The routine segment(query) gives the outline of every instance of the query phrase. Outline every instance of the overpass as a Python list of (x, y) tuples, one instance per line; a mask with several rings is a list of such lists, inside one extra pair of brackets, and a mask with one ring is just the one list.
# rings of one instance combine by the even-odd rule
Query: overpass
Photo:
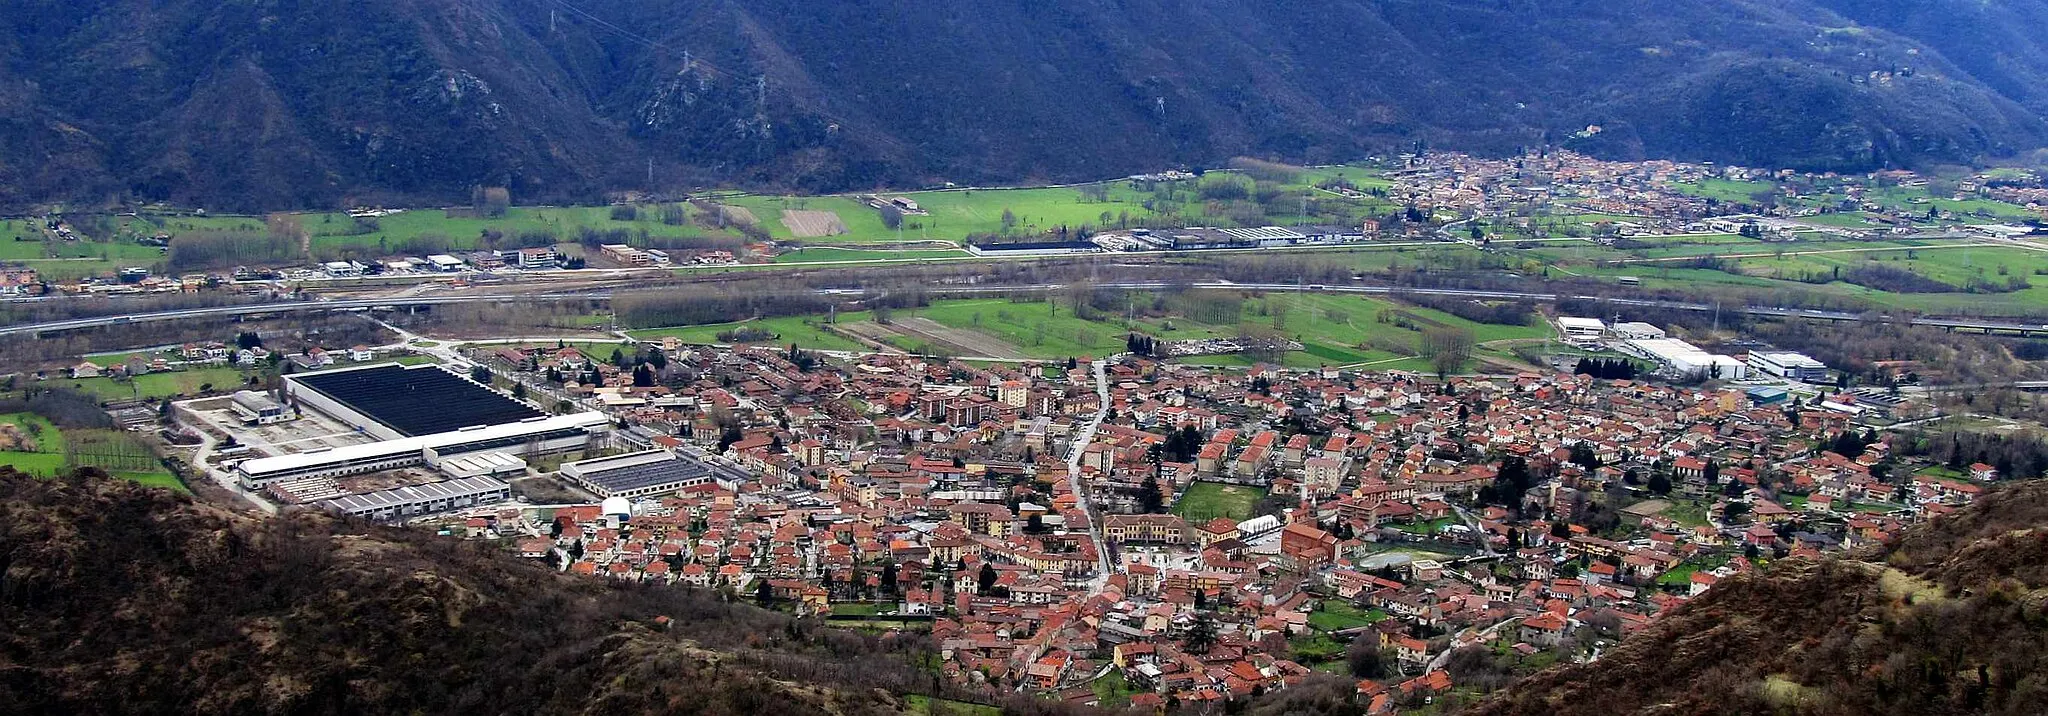
[[(610, 289), (518, 294), (469, 294), (360, 299), (275, 301), (266, 303), (208, 307), (41, 322), (0, 327), (0, 337), (25, 334), (41, 336), (75, 330), (149, 322), (307, 312), (358, 311), (381, 307), (406, 307), (474, 303), (554, 302), (568, 300), (610, 300)], [(1255, 291), (1377, 295), (1410, 294), (1496, 300), (1524, 300), (1549, 303), (1564, 299), (1604, 302), (1608, 305), (1702, 312), (1722, 310), (1766, 317), (1822, 320), (1834, 322), (1896, 319), (1841, 311), (1758, 306), (1726, 307), (1691, 302), (1481, 289), (1433, 288), (1373, 285), (1308, 285), (1277, 283), (1240, 283), (1214, 280), (1193, 282), (1110, 282), (1093, 284), (1099, 288), (1143, 290), (1182, 288), (1217, 288)], [(1914, 325), (1956, 330), (2022, 335), (2048, 335), (2048, 325), (1989, 319), (1914, 317), (1901, 320)], [(1057, 291), (1066, 288), (1064, 284), (934, 287), (925, 293), (941, 295), (967, 295)], [(822, 296), (859, 296), (870, 292), (860, 288), (815, 289)]]

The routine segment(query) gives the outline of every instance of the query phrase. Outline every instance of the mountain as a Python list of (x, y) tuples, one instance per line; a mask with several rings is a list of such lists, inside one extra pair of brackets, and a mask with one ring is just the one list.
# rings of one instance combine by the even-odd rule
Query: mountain
[(884, 690), (929, 685), (930, 677), (911, 668), (908, 645), (798, 624), (785, 616), (690, 591), (618, 584), (561, 574), (484, 545), (307, 514), (260, 520), (94, 473), (41, 481), (0, 465), (0, 699), (11, 713), (255, 714), (290, 713), (878, 714), (903, 712), (907, 706)]
[(518, 201), (588, 199), (609, 191), (730, 183), (808, 190), (1087, 179), (1181, 164), (1211, 167), (1236, 154), (1320, 163), (1424, 146), (1500, 153), (1547, 143), (1619, 158), (1658, 157), (1839, 170), (1976, 161), (2048, 146), (2048, 45), (2034, 30), (2048, 20), (2048, 0), (1559, 0), (989, 0), (969, 4), (908, 1), (362, 0), (351, 3), (237, 0), (0, 0), (0, 205), (161, 201), (245, 210), (381, 201), (464, 201), (474, 185), (509, 185)]
[(1974, 506), (1915, 529), (1893, 545), (1855, 559), (1790, 560), (1755, 574), (1723, 581), (1591, 663), (1555, 667), (1525, 679), (1473, 711), (1486, 716), (1534, 715), (1715, 714), (2048, 714), (2048, 482), (2034, 481), (1993, 492)]

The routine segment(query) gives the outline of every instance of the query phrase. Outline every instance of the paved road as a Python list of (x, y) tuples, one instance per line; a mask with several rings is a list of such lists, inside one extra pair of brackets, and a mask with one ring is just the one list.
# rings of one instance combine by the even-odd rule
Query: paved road
[(1092, 440), (1111, 407), (1106, 375), (1106, 359), (1090, 363), (1099, 399), (1099, 409), (1071, 442), (1068, 460), (1068, 480), (1078, 508), (1088, 516), (1089, 530), (1096, 547), (1097, 575), (1089, 584), (1089, 594), (1101, 592), (1113, 570), (1120, 566), (1110, 555), (1101, 528), (1099, 513), (1090, 508), (1087, 499), (1087, 492), (1080, 478), (1080, 463), (1085, 450)]
[[(1688, 302), (1518, 291), (1355, 285), (1301, 285), (1286, 283), (1236, 283), (1224, 281), (1193, 282), (1116, 282), (1095, 284), (1097, 288), (1126, 289), (1163, 289), (1181, 287), (1219, 287), (1261, 291), (1299, 291), (1313, 293), (1383, 295), (1405, 293), (1409, 294), (1550, 302), (1562, 299), (1599, 301), (1612, 305), (1694, 311), (1722, 310), (1761, 316), (1839, 321), (1869, 320), (1864, 314), (1836, 311), (1758, 306), (1718, 306)], [(0, 327), (0, 335), (35, 334), (132, 323), (304, 311), (365, 310), (382, 306), (415, 306), (470, 303), (554, 302), (564, 300), (608, 300), (613, 293), (608, 290), (501, 295), (466, 295), (312, 301), (299, 300), (259, 304), (185, 309), (138, 314), (42, 322)], [(2013, 332), (2025, 334), (2048, 333), (2048, 324), (1983, 319), (1912, 317), (1910, 324), (1951, 329)], [(994, 285), (932, 288), (926, 292), (931, 295), (1038, 292), (1063, 290), (1064, 284)], [(819, 294), (843, 296), (865, 294), (862, 289), (817, 289)]]
[(216, 482), (218, 486), (242, 498), (256, 508), (269, 515), (276, 515), (279, 509), (272, 503), (245, 490), (233, 474), (214, 468), (208, 460), (217, 449), (217, 440), (203, 428), (195, 431), (200, 435), (201, 443), (190, 463), (194, 467)]

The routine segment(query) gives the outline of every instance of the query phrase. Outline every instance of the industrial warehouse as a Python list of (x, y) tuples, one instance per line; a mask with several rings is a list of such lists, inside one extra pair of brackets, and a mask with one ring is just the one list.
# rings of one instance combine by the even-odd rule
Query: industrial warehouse
[(412, 486), (405, 486), (372, 492), (342, 496), (320, 502), (319, 506), (334, 512), (381, 522), (393, 522), (416, 516), (443, 512), (509, 500), (511, 493), (508, 483), (488, 477), (469, 477)]
[[(385, 365), (285, 376), (283, 394), (289, 411), (321, 415), (371, 441), (246, 460), (235, 467), (238, 479), (247, 490), (288, 482), (352, 476), (423, 465), (450, 479), (486, 478), (527, 472), (526, 458), (587, 449), (607, 433), (610, 419), (597, 411), (550, 417), (528, 405), (437, 367)], [(269, 408), (250, 396), (234, 404), (246, 421), (255, 408)]]
[(438, 469), (447, 466), (471, 473), (476, 462), (456, 459), (480, 453), (491, 452), (528, 457), (583, 449), (605, 432), (611, 422), (603, 413), (588, 412), (569, 415), (535, 417), (508, 424), (473, 427), (455, 431), (246, 460), (235, 468), (243, 487), (254, 490), (279, 481), (311, 477), (340, 477), (425, 464)]
[(514, 423), (544, 415), (539, 410), (435, 366), (380, 365), (284, 376), (284, 391), (287, 402), (321, 412), (365, 433), (386, 440), (448, 432), (470, 427)]
[(678, 451), (658, 449), (563, 464), (560, 473), (563, 478), (601, 497), (634, 498), (667, 494), (689, 487), (715, 481), (724, 489), (736, 489), (746, 478), (743, 472), (715, 458), (701, 455), (690, 449), (684, 448)]

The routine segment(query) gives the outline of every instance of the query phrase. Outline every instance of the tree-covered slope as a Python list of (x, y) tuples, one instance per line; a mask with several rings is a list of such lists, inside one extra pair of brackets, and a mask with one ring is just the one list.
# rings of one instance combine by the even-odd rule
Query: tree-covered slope
[(363, 0), (349, 3), (239, 0), (0, 0), (0, 204), (156, 200), (244, 209), (387, 200), (462, 200), (474, 184), (509, 185), (520, 200), (587, 198), (608, 191), (731, 182), (811, 189), (1092, 178), (1176, 164), (1209, 165), (1242, 153), (1310, 163), (1423, 146), (1495, 152), (1555, 143), (1618, 157), (1655, 156), (1827, 169), (1969, 161), (2048, 145), (2042, 84), (2048, 57), (2032, 30), (2048, 13), (2044, 0), (1567, 1), (1457, 0), (992, 0), (985, 2), (722, 0), (711, 2), (512, 0)]
[(561, 574), (483, 545), (306, 514), (265, 520), (194, 503), (188, 498), (99, 475), (37, 480), (0, 465), (0, 701), (14, 714), (504, 713), (871, 714), (902, 712), (907, 706), (890, 692), (931, 686), (906, 646), (795, 623), (785, 616), (679, 589), (619, 585)]
[(1755, 714), (2037, 714), (2048, 712), (2048, 482), (2035, 481), (1994, 492), (1973, 507), (1915, 529), (1890, 547), (1851, 559), (1784, 561), (1757, 574), (1726, 580), (1591, 663), (1555, 667), (1527, 678), (1474, 710), (1485, 715)]

